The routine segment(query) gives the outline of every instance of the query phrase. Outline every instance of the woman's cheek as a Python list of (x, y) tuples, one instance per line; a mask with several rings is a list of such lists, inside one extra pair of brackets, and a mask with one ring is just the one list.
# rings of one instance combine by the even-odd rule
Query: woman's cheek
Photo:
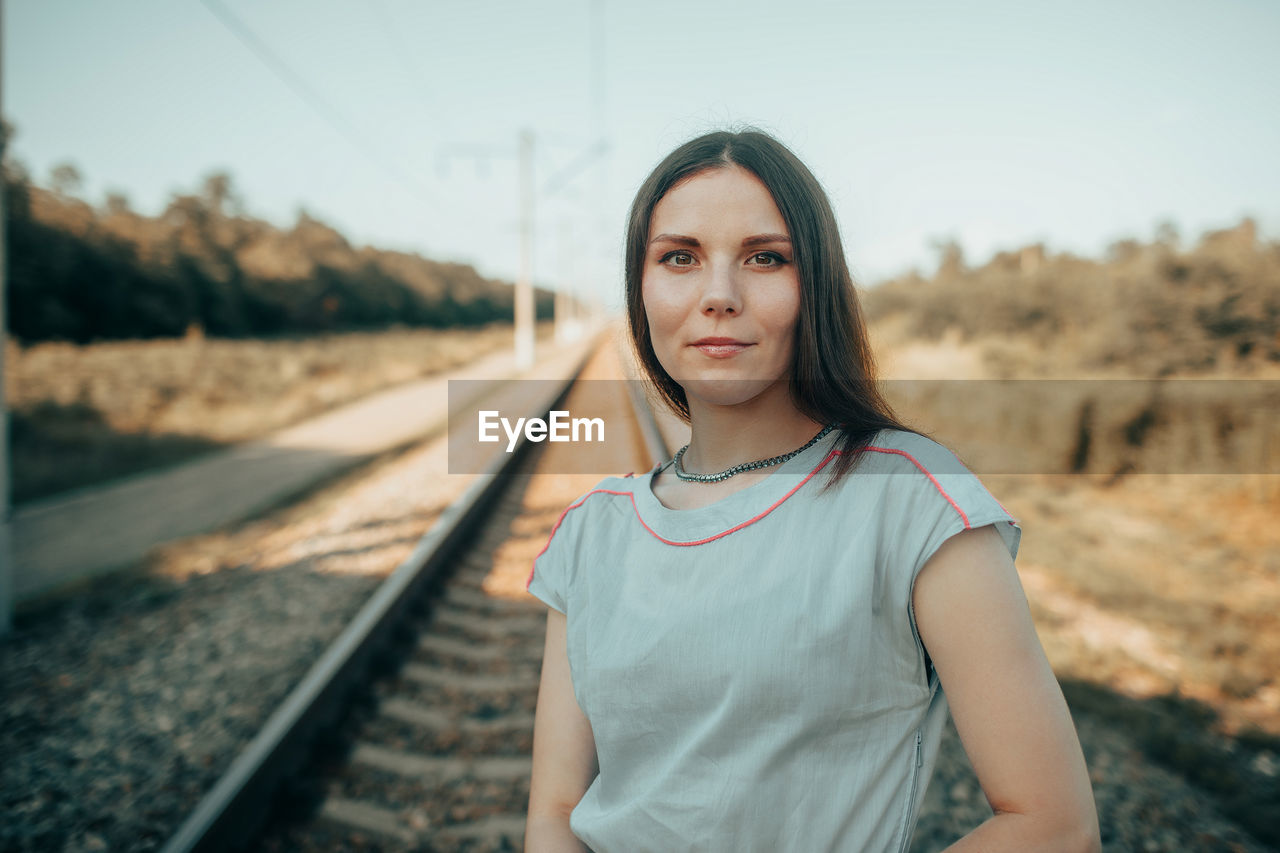
[(672, 368), (670, 351), (673, 331), (668, 323), (661, 306), (651, 301), (646, 301), (645, 308), (651, 344), (658, 361), (669, 374)]
[(660, 343), (664, 346), (669, 346), (670, 340), (679, 330), (681, 312), (678, 305), (673, 304), (671, 300), (650, 295), (645, 301), (646, 314), (649, 321), (651, 338), (657, 347)]

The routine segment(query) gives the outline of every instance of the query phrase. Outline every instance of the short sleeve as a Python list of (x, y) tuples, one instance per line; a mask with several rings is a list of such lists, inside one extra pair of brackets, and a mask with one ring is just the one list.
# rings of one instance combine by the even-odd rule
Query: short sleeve
[(916, 579), (926, 564), (948, 539), (965, 530), (990, 525), (999, 533), (1012, 558), (1016, 559), (1020, 544), (1021, 528), (1016, 518), (1007, 511), (979, 479), (949, 450), (936, 442), (928, 441), (912, 444), (912, 452), (903, 454), (911, 462), (909, 467), (899, 468), (892, 518), (896, 529), (891, 530), (893, 561), (889, 586), (895, 623), (900, 616), (927, 673), (928, 657), (919, 636), (914, 613), (913, 598)]
[(907, 534), (907, 554), (911, 563), (910, 577), (913, 585), (916, 577), (945, 541), (962, 531), (992, 524), (1000, 535), (1012, 558), (1016, 559), (1020, 544), (1021, 528), (1018, 522), (994, 497), (977, 476), (966, 471), (951, 473), (930, 473), (923, 482), (917, 482), (908, 516), (910, 523)]
[(573, 512), (582, 502), (581, 498), (565, 508), (552, 528), (547, 543), (535, 558), (526, 587), (527, 591), (552, 608), (567, 616), (570, 597), (570, 585), (574, 572), (574, 553), (572, 528), (575, 522)]
[(527, 591), (560, 613), (567, 615), (567, 589), (565, 584), (566, 568), (556, 556), (545, 550), (535, 558), (534, 565), (527, 587)]

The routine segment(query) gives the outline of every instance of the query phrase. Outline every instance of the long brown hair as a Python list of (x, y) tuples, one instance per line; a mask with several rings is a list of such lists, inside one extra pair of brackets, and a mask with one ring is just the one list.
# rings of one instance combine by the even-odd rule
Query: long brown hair
[(817, 422), (840, 424), (839, 455), (824, 490), (849, 473), (876, 434), (885, 428), (919, 432), (901, 423), (877, 387), (875, 363), (859, 299), (845, 258), (837, 224), (828, 197), (810, 170), (784, 144), (758, 129), (710, 132), (684, 143), (664, 158), (640, 186), (630, 210), (626, 236), (625, 281), (630, 338), (639, 364), (665, 402), (686, 424), (691, 420), (685, 391), (662, 367), (653, 349), (641, 288), (653, 208), (677, 183), (705, 171), (737, 165), (754, 174), (769, 190), (790, 234), (800, 286), (800, 304), (790, 376), (790, 394), (796, 409)]

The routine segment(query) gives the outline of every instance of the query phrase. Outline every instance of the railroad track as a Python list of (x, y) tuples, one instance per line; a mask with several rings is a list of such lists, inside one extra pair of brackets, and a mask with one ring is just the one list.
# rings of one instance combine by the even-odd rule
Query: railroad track
[[(560, 510), (588, 486), (543, 487), (543, 477), (530, 477), (555, 449), (522, 441), (512, 454), (503, 454), (434, 527), (332, 645), (165, 847), (165, 853), (194, 850), (258, 849), (263, 851), (396, 850), (485, 851), (522, 849), (531, 764), (532, 736), (546, 618), (546, 606), (523, 591), (524, 581)], [(613, 382), (605, 390), (616, 397), (611, 429), (624, 419), (644, 449), (616, 462), (615, 471), (638, 470), (668, 455), (650, 410), (631, 383)], [(622, 357), (598, 345), (558, 393), (529, 416), (572, 404), (574, 385), (595, 360)], [(494, 594), (494, 578), (506, 577), (500, 594)]]

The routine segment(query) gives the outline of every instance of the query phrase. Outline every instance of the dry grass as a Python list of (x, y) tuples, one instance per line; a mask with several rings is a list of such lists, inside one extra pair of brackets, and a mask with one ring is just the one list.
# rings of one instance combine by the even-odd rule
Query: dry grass
[[(443, 371), (510, 345), (512, 332), (509, 324), (495, 324), (478, 329), (441, 330), (408, 329), (275, 340), (167, 339), (89, 344), (45, 343), (23, 348), (10, 341), (6, 352), (6, 396), (11, 412), (11, 461), (13, 500), (17, 503), (181, 461), (231, 443), (256, 438), (394, 385)], [(543, 324), (539, 336), (550, 334), (550, 324)]]

